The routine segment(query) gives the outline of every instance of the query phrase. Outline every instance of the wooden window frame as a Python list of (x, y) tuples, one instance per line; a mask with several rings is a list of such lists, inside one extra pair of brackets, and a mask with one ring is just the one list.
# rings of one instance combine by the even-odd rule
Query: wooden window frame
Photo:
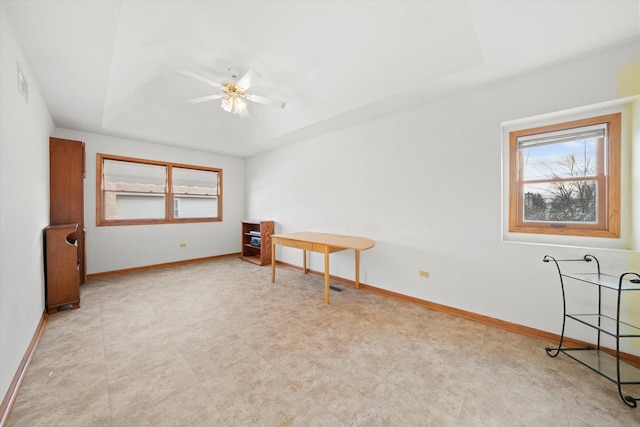
[[(595, 237), (620, 238), (620, 232), (621, 139), (621, 113), (612, 114), (533, 128), (509, 132), (509, 160), (510, 164), (509, 185), (509, 232), (576, 236)], [(518, 148), (518, 138), (527, 136), (603, 124), (607, 126), (607, 139), (605, 151), (598, 155), (597, 162), (606, 159), (606, 166), (602, 175), (597, 175), (596, 180), (598, 184), (598, 223), (594, 224), (576, 223), (556, 223), (527, 221), (523, 219), (524, 212), (523, 189), (525, 182), (522, 178), (522, 171), (519, 167), (520, 158), (520, 152)]]
[[(144, 225), (159, 224), (191, 223), (208, 222), (221, 222), (223, 217), (223, 170), (219, 168), (215, 168), (177, 163), (160, 161), (97, 153), (96, 158), (96, 226)], [(165, 218), (157, 219), (131, 219), (113, 220), (104, 218), (104, 208), (105, 190), (103, 190), (103, 172), (104, 160), (110, 160), (128, 162), (139, 164), (162, 166), (166, 167), (166, 185), (164, 194), (165, 200)], [(217, 196), (218, 208), (218, 216), (214, 217), (186, 218), (174, 218), (174, 199), (172, 181), (172, 168), (180, 168), (218, 173), (218, 192)]]

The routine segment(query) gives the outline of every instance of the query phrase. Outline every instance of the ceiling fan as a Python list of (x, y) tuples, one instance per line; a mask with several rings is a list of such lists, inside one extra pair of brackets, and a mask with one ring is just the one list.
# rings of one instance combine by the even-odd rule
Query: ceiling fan
[[(226, 111), (244, 117), (250, 117), (245, 100), (280, 108), (284, 108), (286, 103), (282, 101), (246, 92), (252, 85), (256, 75), (254, 71), (250, 70), (236, 82), (231, 81), (220, 83), (215, 82), (207, 78), (187, 70), (179, 70), (179, 72), (187, 76), (205, 83), (221, 91), (219, 93), (191, 99), (186, 101), (194, 104), (217, 99), (221, 99), (221, 107)], [(232, 78), (236, 77), (232, 72)]]

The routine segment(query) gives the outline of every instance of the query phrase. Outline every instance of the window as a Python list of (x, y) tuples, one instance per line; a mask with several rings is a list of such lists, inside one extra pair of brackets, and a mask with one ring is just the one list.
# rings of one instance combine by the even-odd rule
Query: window
[(510, 185), (509, 208), (509, 231), (516, 232), (601, 237), (620, 237), (620, 164), (621, 114), (608, 115), (547, 126), (510, 132)]
[(220, 169), (122, 157), (103, 154), (97, 154), (97, 226), (188, 222), (221, 221), (222, 194), (221, 196), (222, 169)]
[(208, 217), (213, 213), (217, 217), (218, 209), (218, 188), (217, 173), (207, 170), (201, 170), (191, 169), (184, 167), (172, 167), (172, 188), (174, 208), (174, 218), (197, 218)]

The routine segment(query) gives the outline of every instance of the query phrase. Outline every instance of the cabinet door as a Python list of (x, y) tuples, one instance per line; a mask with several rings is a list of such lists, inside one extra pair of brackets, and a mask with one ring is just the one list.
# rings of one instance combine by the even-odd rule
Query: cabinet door
[(84, 182), (85, 149), (84, 142), (54, 138), (50, 138), (50, 224), (71, 224), (76, 223), (82, 226), (84, 222)]

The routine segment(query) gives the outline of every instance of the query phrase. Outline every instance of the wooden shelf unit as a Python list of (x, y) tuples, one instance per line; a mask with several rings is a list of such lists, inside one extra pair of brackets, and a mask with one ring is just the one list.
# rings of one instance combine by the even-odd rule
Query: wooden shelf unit
[[(241, 258), (246, 261), (263, 266), (271, 263), (271, 236), (274, 231), (274, 221), (246, 220), (242, 222), (242, 254)], [(259, 238), (259, 245), (255, 243)], [(254, 243), (252, 245), (252, 237)]]

